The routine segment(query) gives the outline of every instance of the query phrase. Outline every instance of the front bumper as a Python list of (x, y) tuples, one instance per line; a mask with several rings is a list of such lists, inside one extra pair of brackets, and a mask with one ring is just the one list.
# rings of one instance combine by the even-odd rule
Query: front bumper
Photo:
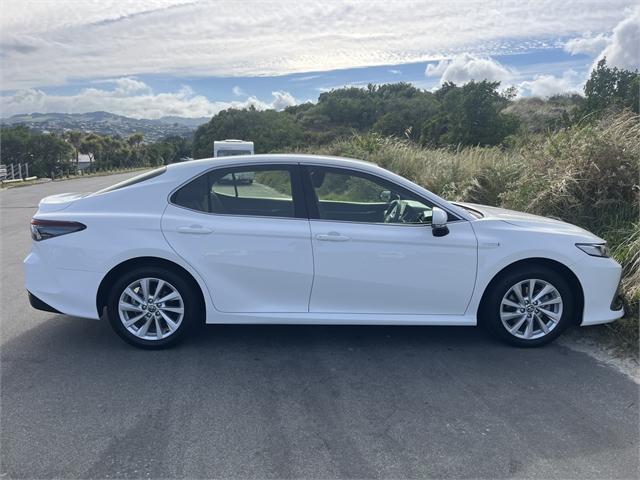
[(621, 276), (621, 266), (614, 260), (610, 258), (588, 257), (573, 265), (573, 269), (582, 285), (584, 297), (584, 307), (581, 325), (583, 326), (607, 323), (617, 320), (624, 315), (624, 309), (621, 302), (616, 302)]

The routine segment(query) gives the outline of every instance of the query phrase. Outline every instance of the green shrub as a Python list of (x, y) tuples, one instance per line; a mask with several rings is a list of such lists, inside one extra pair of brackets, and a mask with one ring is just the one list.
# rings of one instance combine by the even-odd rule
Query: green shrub
[(640, 167), (640, 126), (637, 116), (627, 113), (607, 118), (594, 125), (576, 126), (566, 130), (548, 135), (542, 142), (532, 143), (521, 148), (525, 166), (520, 176), (501, 197), (503, 204), (521, 210), (560, 218), (600, 234), (624, 224), (628, 224), (638, 219), (638, 174)]

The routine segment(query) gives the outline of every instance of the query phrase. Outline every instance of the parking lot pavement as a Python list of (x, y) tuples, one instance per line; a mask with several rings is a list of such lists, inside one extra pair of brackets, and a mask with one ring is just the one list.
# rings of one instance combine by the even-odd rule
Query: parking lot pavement
[(556, 344), (540, 349), (516, 349), (497, 343), (475, 328), (271, 326), (205, 326), (174, 350), (148, 352), (131, 348), (116, 337), (105, 322), (80, 319), (31, 310), (22, 283), (21, 262), (29, 248), (28, 222), (40, 197), (67, 191), (91, 191), (123, 179), (112, 176), (58, 182), (0, 192), (1, 238), (1, 472), (2, 478), (294, 478), (508, 478), (638, 478), (638, 386), (623, 375), (586, 355)]

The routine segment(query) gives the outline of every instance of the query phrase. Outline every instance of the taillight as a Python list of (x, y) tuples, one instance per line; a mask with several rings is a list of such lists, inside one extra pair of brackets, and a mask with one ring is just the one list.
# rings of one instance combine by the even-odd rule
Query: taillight
[(86, 229), (85, 225), (78, 222), (68, 221), (46, 220), (33, 218), (31, 221), (31, 236), (34, 241), (39, 241), (63, 235), (80, 231)]

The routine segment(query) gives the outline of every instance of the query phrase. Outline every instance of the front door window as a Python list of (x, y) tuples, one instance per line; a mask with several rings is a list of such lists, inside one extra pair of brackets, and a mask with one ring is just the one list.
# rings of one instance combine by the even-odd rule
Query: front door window
[(371, 223), (410, 224), (430, 223), (432, 207), (427, 201), (401, 187), (382, 179), (360, 172), (348, 170), (314, 166), (306, 168), (317, 205), (317, 215), (319, 219), (326, 220)]

